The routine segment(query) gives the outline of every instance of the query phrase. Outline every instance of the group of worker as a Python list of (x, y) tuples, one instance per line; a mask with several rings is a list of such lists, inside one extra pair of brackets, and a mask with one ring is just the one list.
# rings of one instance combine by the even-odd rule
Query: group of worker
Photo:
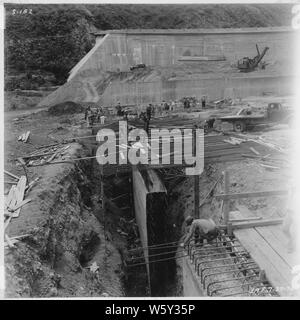
[(102, 107), (97, 107), (93, 108), (90, 106), (88, 106), (85, 111), (85, 119), (87, 123), (87, 127), (94, 126), (92, 125), (96, 122), (101, 122), (99, 123), (104, 124), (106, 116), (105, 118), (105, 116)]
[[(163, 100), (160, 104), (149, 104), (149, 105), (146, 109), (150, 106), (152, 111), (151, 112), (152, 117), (157, 117), (172, 113), (172, 112), (177, 111), (179, 111), (183, 106), (183, 109), (189, 109), (191, 108), (191, 104), (190, 104), (188, 99), (185, 99), (183, 103), (179, 101), (173, 100), (167, 101)], [(139, 119), (141, 113), (145, 112), (145, 107), (140, 106), (142, 107), (137, 107), (137, 115)], [(202, 109), (206, 109), (206, 98), (204, 95), (201, 99), (201, 105)]]

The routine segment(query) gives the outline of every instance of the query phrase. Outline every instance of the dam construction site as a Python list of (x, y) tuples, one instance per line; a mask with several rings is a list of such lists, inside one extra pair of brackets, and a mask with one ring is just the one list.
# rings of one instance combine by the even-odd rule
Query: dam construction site
[[(297, 78), (293, 62), (293, 45), (296, 31), (288, 27), (263, 27), (255, 28), (171, 29), (126, 29), (93, 31), (95, 45), (70, 71), (66, 82), (38, 100), (34, 108), (5, 111), (4, 229), (6, 297), (252, 297), (292, 297), (298, 294), (292, 284), (294, 267), (300, 264), (295, 252), (291, 233), (286, 226), (286, 217), (290, 207), (292, 177), (293, 125), (294, 84)], [(217, 237), (200, 241), (194, 234), (186, 241), (190, 229), (186, 222), (189, 218), (212, 221), (218, 230)]]

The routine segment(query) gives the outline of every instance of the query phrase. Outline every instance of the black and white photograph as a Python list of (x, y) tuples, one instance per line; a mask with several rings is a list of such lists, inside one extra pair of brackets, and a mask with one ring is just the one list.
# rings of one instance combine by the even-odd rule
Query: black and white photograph
[[(300, 175), (297, 169), (300, 159), (298, 115), (300, 63), (300, 1), (239, 2), (235, 1), (153, 2), (53, 1), (5, 1), (2, 5), (2, 27), (1, 154), (1, 203), (2, 209), (0, 251), (0, 299), (93, 299), (110, 300), (115, 298), (230, 299), (300, 299), (300, 221), (299, 217)], [(124, 315), (122, 308), (114, 305), (106, 314)], [(180, 313), (190, 315), (196, 306), (190, 305)], [(131, 316), (135, 317), (139, 311), (133, 307)], [(176, 314), (170, 307), (165, 313)]]

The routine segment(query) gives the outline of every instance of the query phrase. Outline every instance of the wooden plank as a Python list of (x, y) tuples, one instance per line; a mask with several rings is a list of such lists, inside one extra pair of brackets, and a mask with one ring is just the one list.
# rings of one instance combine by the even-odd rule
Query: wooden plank
[(50, 163), (53, 159), (54, 161), (54, 158), (62, 151), (60, 150), (57, 151), (45, 162)]
[(11, 241), (7, 234), (5, 234), (5, 238), (6, 242), (9, 247), (14, 247), (14, 245)]
[(278, 225), (283, 223), (283, 219), (265, 219), (260, 221), (246, 222), (241, 222), (232, 224), (232, 227), (235, 229), (243, 229), (257, 227), (265, 226)]
[[(200, 178), (199, 174), (195, 174), (197, 175), (194, 175), (194, 216), (196, 219), (200, 218), (200, 185), (199, 187), (200, 182)], [(194, 133), (193, 139), (194, 137), (193, 148), (193, 153), (195, 156), (197, 151), (196, 148), (196, 132), (194, 129), (193, 133)]]
[(4, 170), (4, 173), (18, 180), (21, 178), (13, 174), (8, 171)]
[(280, 168), (281, 167), (277, 167), (269, 165), (264, 164), (260, 164), (261, 166), (267, 169), (275, 170), (279, 170)]
[(260, 220), (263, 218), (261, 217), (250, 217), (246, 218), (242, 218), (238, 219), (232, 218), (234, 219), (229, 219), (230, 222), (240, 222), (254, 220)]
[(16, 182), (8, 181), (4, 181), (4, 184), (11, 184), (15, 185), (18, 183)]
[[(281, 230), (280, 226), (270, 226), (268, 227), (259, 227), (255, 228), (257, 232), (261, 235), (273, 250), (277, 252), (283, 259), (288, 265), (291, 270), (296, 264), (297, 266), (297, 261), (296, 257), (294, 253), (289, 253), (287, 244), (288, 242), (288, 238), (284, 235), (282, 230)], [(276, 238), (275, 234), (279, 234), (280, 232), (285, 241), (283, 241), (277, 237)]]
[(36, 178), (27, 185), (26, 189), (26, 193), (28, 193), (30, 191), (40, 178), (41, 177), (38, 177)]
[(46, 153), (39, 153), (32, 155), (24, 156), (21, 158), (25, 159), (29, 159), (33, 158), (42, 157), (50, 155), (52, 155), (56, 152), (50, 152)]
[(15, 206), (16, 202), (16, 197), (15, 195), (16, 191), (16, 187), (17, 186), (13, 185), (10, 190), (5, 203), (7, 207), (14, 206)]
[(30, 131), (26, 131), (28, 132), (25, 134), (24, 142), (26, 143), (28, 140), (30, 133)]
[(272, 190), (274, 191), (269, 191), (253, 192), (249, 192), (230, 194), (223, 194), (215, 195), (215, 198), (221, 200), (229, 200), (245, 198), (257, 197), (261, 197), (276, 196), (287, 195), (289, 191), (285, 190)]
[[(26, 177), (22, 175), (17, 185), (16, 190), (16, 205), (17, 205), (23, 201), (26, 185)], [(20, 208), (15, 211), (14, 212), (12, 216), (13, 217), (15, 218), (19, 216), (21, 208)]]
[[(224, 201), (223, 208), (223, 216), (225, 225), (229, 224), (228, 223), (229, 217), (229, 199), (225, 199)], [(229, 191), (229, 176), (228, 171), (225, 171), (224, 174), (224, 191), (226, 195)]]
[(52, 143), (54, 144), (42, 145), (37, 147), (38, 149), (47, 148), (59, 145), (61, 143)]
[(10, 215), (5, 221), (4, 226), (4, 231), (5, 231), (9, 224), (12, 218)]
[(235, 229), (234, 234), (262, 270), (264, 270), (267, 278), (274, 288), (286, 288), (290, 286), (292, 277), (291, 271), (289, 267), (286, 263), (269, 245), (259, 234), (255, 229), (251, 228), (252, 229), (236, 230)]
[(13, 207), (8, 208), (12, 211), (15, 211), (20, 208), (24, 205), (31, 201), (32, 200), (28, 198), (28, 199), (23, 200), (21, 203), (18, 203)]

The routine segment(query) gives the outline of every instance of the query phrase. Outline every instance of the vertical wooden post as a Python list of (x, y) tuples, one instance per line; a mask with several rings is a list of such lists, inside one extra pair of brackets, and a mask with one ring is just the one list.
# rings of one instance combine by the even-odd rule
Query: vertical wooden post
[[(199, 187), (200, 179), (199, 174), (195, 174), (194, 177), (194, 218), (197, 219), (200, 217), (200, 200), (199, 202), (200, 192)], [(196, 156), (196, 143), (197, 139), (196, 135), (196, 128), (193, 128), (193, 155)]]
[[(225, 199), (224, 202), (223, 208), (224, 208), (223, 214), (225, 225), (228, 226), (229, 214), (229, 200)], [(229, 175), (227, 171), (225, 171), (224, 174), (224, 193), (227, 194), (229, 193)]]
[(194, 201), (195, 209), (195, 219), (200, 218), (200, 210), (199, 195), (200, 191), (199, 188), (199, 184), (200, 178), (199, 180), (199, 175), (195, 175), (194, 178), (194, 187), (195, 197)]

